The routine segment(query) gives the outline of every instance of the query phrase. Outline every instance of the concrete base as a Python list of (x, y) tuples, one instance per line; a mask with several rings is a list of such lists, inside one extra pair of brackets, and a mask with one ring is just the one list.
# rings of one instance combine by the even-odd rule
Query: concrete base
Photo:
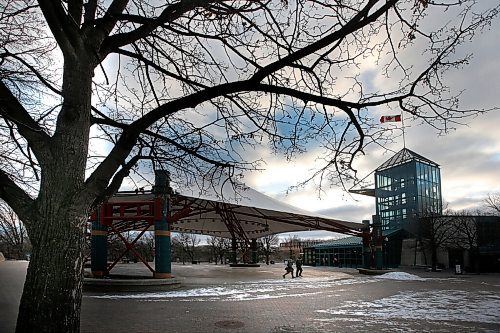
[(386, 273), (393, 272), (393, 270), (387, 269), (379, 269), (381, 270), (376, 269), (372, 269), (358, 268), (358, 270), (360, 274), (369, 275), (381, 275)]
[(160, 291), (171, 290), (179, 288), (181, 284), (177, 278), (159, 279), (150, 277), (118, 275), (112, 275), (108, 278), (84, 278), (84, 282), (83, 287), (85, 291), (110, 292), (133, 292), (156, 291)]

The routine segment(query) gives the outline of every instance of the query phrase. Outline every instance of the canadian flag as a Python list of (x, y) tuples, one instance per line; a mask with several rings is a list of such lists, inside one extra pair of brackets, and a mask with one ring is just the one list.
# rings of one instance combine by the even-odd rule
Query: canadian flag
[(401, 120), (401, 115), (394, 115), (390, 116), (381, 116), (380, 121), (381, 123), (390, 122), (400, 122)]

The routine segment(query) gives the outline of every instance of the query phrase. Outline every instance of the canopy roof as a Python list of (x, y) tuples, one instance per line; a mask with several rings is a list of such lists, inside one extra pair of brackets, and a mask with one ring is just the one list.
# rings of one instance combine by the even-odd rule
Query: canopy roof
[[(194, 196), (182, 193), (175, 193), (170, 195), (170, 222), (171, 230), (175, 232), (200, 234), (224, 237), (234, 237), (247, 240), (273, 234), (296, 231), (323, 230), (352, 235), (359, 235), (364, 224), (339, 220), (306, 211), (287, 204), (247, 187), (237, 195), (232, 191), (230, 186), (225, 186), (221, 194), (217, 195)], [(151, 201), (155, 198), (153, 194), (126, 195), (118, 194), (109, 200), (110, 203), (117, 202), (128, 202)], [(131, 224), (125, 221), (121, 222), (125, 229), (134, 230), (140, 229), (143, 224), (136, 220)]]

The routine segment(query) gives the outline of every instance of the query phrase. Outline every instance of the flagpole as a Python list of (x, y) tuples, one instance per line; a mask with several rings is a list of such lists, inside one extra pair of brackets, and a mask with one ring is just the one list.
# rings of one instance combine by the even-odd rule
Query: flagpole
[[(403, 116), (403, 110), (401, 110), (401, 114), (399, 115), (391, 115), (381, 116), (380, 121), (380, 123), (391, 122), (401, 122), (402, 124), (401, 131), (402, 129), (403, 143), (403, 148), (407, 148), (406, 147), (405, 128)], [(395, 129), (393, 128), (392, 127), (391, 132)]]
[(405, 135), (405, 127), (404, 123), (403, 110), (401, 110), (401, 117), (402, 127), (403, 143), (403, 148), (406, 148)]

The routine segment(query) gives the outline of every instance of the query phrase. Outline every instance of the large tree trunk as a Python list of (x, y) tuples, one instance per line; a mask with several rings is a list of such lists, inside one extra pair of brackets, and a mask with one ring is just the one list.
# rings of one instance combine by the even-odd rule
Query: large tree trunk
[(41, 173), (40, 191), (27, 228), (33, 247), (33, 251), (20, 304), (17, 326), (17, 332), (80, 332), (80, 311), (82, 294), (85, 229), (91, 202), (82, 202), (81, 192), (85, 179), (85, 171), (87, 158), (90, 123), (92, 67), (80, 53), (79, 61), (66, 60), (63, 82), (63, 104), (59, 115), (56, 129), (45, 155), (40, 157)]
[(33, 243), (33, 251), (28, 269), (17, 322), (17, 332), (78, 332), (80, 327), (80, 311), (82, 292), (83, 254), (83, 247), (85, 239), (85, 224), (87, 216), (72, 216), (69, 212), (60, 216), (52, 216), (45, 220), (35, 221), (40, 224), (39, 230), (35, 232)]

